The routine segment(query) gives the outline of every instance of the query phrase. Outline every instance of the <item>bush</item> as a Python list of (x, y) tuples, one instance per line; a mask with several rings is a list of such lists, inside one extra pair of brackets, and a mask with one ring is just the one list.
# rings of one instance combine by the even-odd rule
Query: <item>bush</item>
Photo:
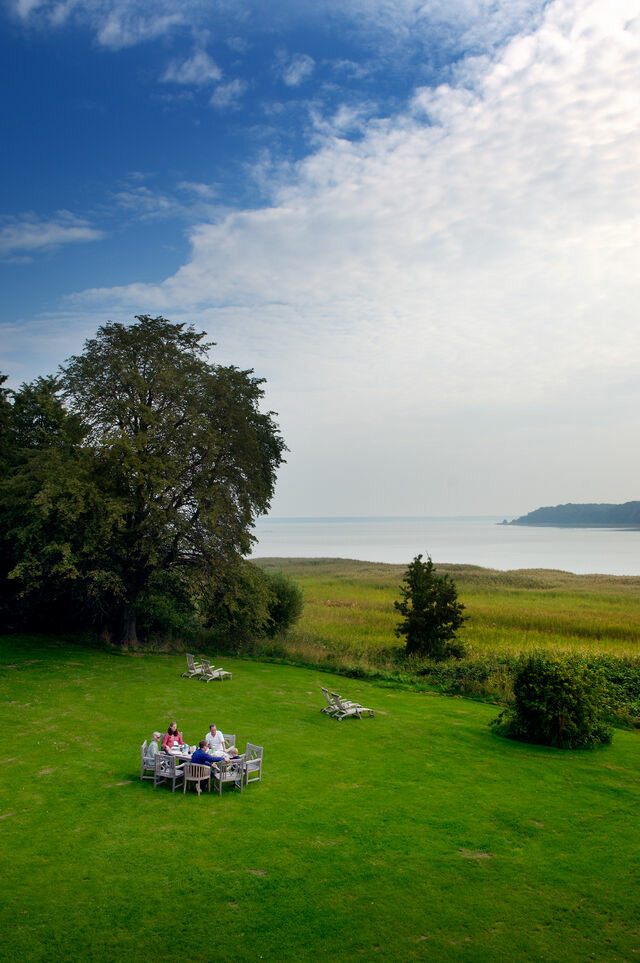
[(304, 603), (303, 593), (298, 584), (282, 572), (269, 573), (265, 572), (269, 579), (272, 598), (269, 604), (270, 624), (267, 629), (267, 635), (272, 636), (285, 632), (295, 624), (301, 616)]
[(611, 730), (604, 725), (603, 718), (607, 710), (604, 682), (601, 673), (582, 662), (571, 658), (553, 660), (543, 654), (533, 654), (522, 659), (515, 676), (513, 685), (514, 703), (492, 723), (497, 729), (512, 737), (523, 741), (570, 749), (591, 748), (611, 741)]
[(300, 616), (303, 604), (302, 592), (296, 583), (282, 573), (271, 573), (248, 561), (242, 561), (224, 580), (220, 579), (211, 587), (203, 604), (205, 632), (202, 641), (223, 646), (230, 652), (250, 652), (256, 640), (285, 632)]

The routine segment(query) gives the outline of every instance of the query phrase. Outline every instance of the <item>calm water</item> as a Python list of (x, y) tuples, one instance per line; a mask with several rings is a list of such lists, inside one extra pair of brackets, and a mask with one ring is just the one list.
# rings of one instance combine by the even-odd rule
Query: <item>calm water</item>
[(337, 557), (392, 563), (408, 563), (417, 553), (430, 554), (435, 562), (466, 563), (504, 570), (522, 568), (554, 568), (571, 572), (640, 575), (640, 530), (544, 528), (499, 525), (503, 517), (476, 517), (362, 518), (265, 518), (258, 522), (255, 532), (259, 540), (253, 555), (260, 557)]

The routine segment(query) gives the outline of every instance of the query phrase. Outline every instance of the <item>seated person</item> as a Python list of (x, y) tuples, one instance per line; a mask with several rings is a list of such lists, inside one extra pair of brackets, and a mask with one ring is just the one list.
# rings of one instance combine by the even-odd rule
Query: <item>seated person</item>
[(224, 761), (228, 761), (228, 757), (224, 754), (215, 755), (211, 755), (205, 750), (206, 742), (204, 739), (199, 742), (199, 748), (195, 750), (191, 757), (191, 763), (198, 765), (208, 765), (213, 768), (214, 764)]
[(216, 724), (211, 724), (209, 733), (206, 734), (205, 740), (208, 747), (210, 749), (214, 752), (224, 752), (226, 748), (223, 733), (217, 730)]
[(150, 760), (152, 767), (154, 764), (155, 757), (160, 751), (160, 740), (162, 736), (161, 732), (155, 731), (152, 736), (152, 739), (147, 748), (146, 753), (146, 758)]
[(172, 722), (167, 731), (163, 739), (162, 746), (163, 751), (170, 751), (175, 745), (184, 746), (182, 735), (178, 730), (176, 722)]

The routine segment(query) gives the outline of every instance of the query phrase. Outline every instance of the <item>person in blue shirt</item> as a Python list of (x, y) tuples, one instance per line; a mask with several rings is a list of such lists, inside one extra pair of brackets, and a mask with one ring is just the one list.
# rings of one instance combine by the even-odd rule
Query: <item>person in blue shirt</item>
[(216, 763), (226, 761), (228, 757), (224, 754), (215, 756), (211, 755), (205, 751), (206, 741), (202, 739), (199, 743), (199, 748), (195, 750), (191, 757), (190, 763), (198, 765), (208, 765), (212, 767)]

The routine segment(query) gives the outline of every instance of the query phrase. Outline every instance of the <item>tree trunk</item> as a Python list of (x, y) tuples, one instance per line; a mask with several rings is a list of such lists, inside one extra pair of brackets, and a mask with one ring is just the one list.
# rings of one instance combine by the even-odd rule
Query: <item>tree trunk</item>
[(136, 629), (136, 614), (135, 607), (127, 602), (124, 607), (122, 630), (121, 645), (128, 645), (137, 646), (138, 643)]

